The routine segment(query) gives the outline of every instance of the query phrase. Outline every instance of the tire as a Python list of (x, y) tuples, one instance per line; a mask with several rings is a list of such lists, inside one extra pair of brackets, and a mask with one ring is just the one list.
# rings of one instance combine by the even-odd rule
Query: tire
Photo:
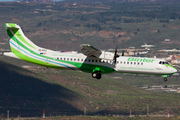
[(101, 79), (101, 72), (100, 71), (96, 71), (92, 73), (92, 77), (94, 78)]
[(167, 78), (164, 78), (165, 83), (167, 80)]
[(101, 79), (101, 73), (99, 71), (96, 78), (98, 79)]

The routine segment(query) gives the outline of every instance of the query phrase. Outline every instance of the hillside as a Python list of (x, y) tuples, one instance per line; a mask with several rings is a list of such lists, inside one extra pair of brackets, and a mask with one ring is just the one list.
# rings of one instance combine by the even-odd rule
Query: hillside
[[(149, 4), (127, 3), (85, 4), (79, 4), (75, 5), (66, 3), (50, 3), (46, 4), (36, 3), (0, 3), (0, 51), (9, 50), (8, 38), (4, 25), (6, 22), (19, 24), (22, 28), (26, 36), (39, 46), (54, 50), (80, 50), (79, 44), (90, 44), (99, 49), (108, 49), (115, 48), (118, 44), (120, 48), (126, 48), (132, 46), (139, 48), (143, 44), (153, 44), (156, 46), (155, 50), (169, 48), (180, 48), (180, 41), (179, 43), (180, 33), (179, 25), (180, 23), (179, 4)], [(180, 98), (179, 94), (163, 92), (160, 93), (148, 91), (136, 87), (141, 87), (144, 85), (158, 85), (179, 84), (179, 77), (172, 77), (168, 78), (168, 82), (164, 82), (162, 77), (141, 75), (117, 74), (111, 74), (103, 75), (102, 79), (98, 80), (91, 78), (91, 74), (75, 71), (65, 71), (48, 69), (44, 68), (40, 69), (28, 70), (21, 68), (22, 65), (27, 65), (27, 63), (11, 58), (0, 56), (0, 109), (0, 115), (5, 117), (8, 109), (11, 117), (22, 116), (42, 116), (42, 111), (46, 109), (46, 116), (61, 115), (73, 115), (84, 114), (85, 107), (87, 115), (105, 115), (112, 114), (129, 115), (130, 109), (133, 114), (147, 114), (147, 104), (150, 109), (149, 114), (167, 114), (167, 110), (170, 110), (171, 114), (177, 115), (180, 114)], [(162, 42), (167, 38), (171, 40), (170, 44)]]
[(179, 114), (179, 107), (180, 103), (179, 101), (180, 97), (179, 94), (150, 92), (142, 89), (125, 84), (117, 80), (104, 76), (101, 80), (97, 80), (90, 77), (89, 78), (90, 74), (86, 73), (82, 73), (77, 71), (65, 71), (46, 69), (41, 69), (30, 71), (18, 67), (5, 62), (1, 60), (0, 63), (0, 77), (1, 75), (0, 84), (1, 91), (0, 94), (0, 99), (1, 107), (0, 111), (2, 115), (6, 116), (6, 111), (10, 109), (10, 116), (18, 116), (16, 115), (24, 116), (41, 116), (43, 110), (46, 110), (46, 116), (55, 115), (71, 115), (84, 114), (84, 107), (86, 107), (86, 113), (89, 115), (95, 115), (99, 114), (103, 115), (112, 114), (116, 114), (129, 115), (129, 111), (131, 108), (133, 114), (146, 114), (147, 104), (149, 105), (150, 109), (150, 114), (166, 114), (168, 108), (171, 112), (171, 114)]
[[(111, 49), (118, 45), (120, 49), (121, 48), (127, 48), (131, 46), (138, 48), (143, 44), (151, 44), (155, 45), (155, 49), (167, 49), (180, 48), (179, 38), (180, 38), (179, 32), (180, 14), (179, 4), (145, 4), (133, 3), (135, 4), (127, 3), (117, 3), (95, 4), (83, 4), (79, 3), (76, 5), (65, 3), (64, 4), (58, 3), (45, 4), (29, 3), (0, 3), (0, 38), (0, 48), (5, 49), (9, 49), (8, 41), (8, 37), (5, 29), (4, 24), (8, 22), (11, 23), (16, 23), (20, 25), (23, 29), (25, 35), (29, 38), (36, 44), (42, 47), (55, 50), (63, 50), (67, 51), (71, 50), (80, 51), (79, 44), (90, 44), (99, 49)], [(171, 43), (167, 44), (162, 42), (166, 39), (170, 39)]]
[(78, 114), (83, 113), (74, 107), (66, 102), (66, 100), (75, 100), (78, 98), (78, 94), (60, 85), (55, 84), (51, 82), (46, 82), (47, 78), (38, 74), (32, 72), (18, 67), (7, 63), (1, 60), (0, 63), (0, 77), (1, 75), (0, 82), (0, 95), (1, 115), (6, 116), (6, 113), (8, 109), (10, 112), (10, 116), (18, 116), (16, 115), (25, 116), (39, 116), (41, 115), (43, 110), (45, 109), (49, 115), (56, 115), (65, 110), (70, 114)]

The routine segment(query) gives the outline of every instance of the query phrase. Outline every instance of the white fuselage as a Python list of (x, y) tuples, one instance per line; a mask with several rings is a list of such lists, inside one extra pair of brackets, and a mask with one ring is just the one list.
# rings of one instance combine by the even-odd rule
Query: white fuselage
[(115, 69), (119, 72), (135, 73), (152, 74), (168, 74), (176, 72), (177, 70), (172, 67), (169, 65), (160, 64), (159, 65), (160, 61), (164, 61), (163, 59), (151, 58), (136, 57), (132, 57), (122, 56), (117, 59), (117, 64)]
[[(54, 57), (52, 58), (56, 59), (75, 62), (84, 64), (88, 64), (104, 66), (111, 68), (118, 72), (126, 73), (130, 73), (147, 74), (153, 74), (157, 75), (164, 74), (170, 74), (176, 72), (177, 72), (177, 70), (170, 66), (162, 64), (159, 64), (160, 61), (164, 61), (163, 59), (153, 58), (139, 57), (121, 56), (117, 58), (117, 63), (115, 67), (114, 64), (113, 60), (109, 59), (97, 58), (92, 57), (88, 57), (81, 53), (71, 53), (63, 52), (65, 53), (58, 52), (51, 54), (53, 53), (48, 54), (48, 52), (47, 51), (47, 56)], [(77, 67), (70, 66), (73, 67), (71, 68), (77, 69)], [(62, 66), (60, 67), (64, 67), (66, 66)]]

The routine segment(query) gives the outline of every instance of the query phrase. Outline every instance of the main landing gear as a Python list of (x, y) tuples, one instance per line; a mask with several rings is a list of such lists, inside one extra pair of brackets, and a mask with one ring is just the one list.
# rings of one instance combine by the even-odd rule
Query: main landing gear
[(94, 71), (92, 74), (93, 79), (94, 78), (101, 79), (101, 72), (99, 71)]

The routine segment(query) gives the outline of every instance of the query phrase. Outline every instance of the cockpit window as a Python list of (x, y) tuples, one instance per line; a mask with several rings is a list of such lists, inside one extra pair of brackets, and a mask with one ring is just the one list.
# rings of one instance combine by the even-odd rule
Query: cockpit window
[(164, 61), (160, 61), (159, 64), (168, 64), (168, 62)]

